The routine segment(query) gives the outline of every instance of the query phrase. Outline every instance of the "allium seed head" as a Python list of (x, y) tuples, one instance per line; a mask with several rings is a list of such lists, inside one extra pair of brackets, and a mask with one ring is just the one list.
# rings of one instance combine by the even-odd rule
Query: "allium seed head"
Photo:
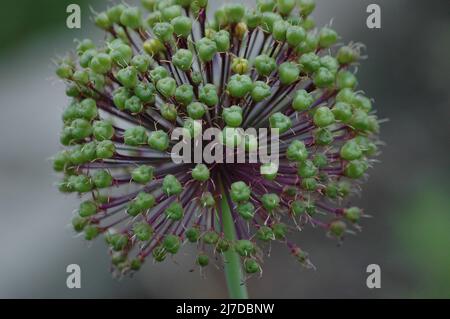
[[(315, 0), (257, 0), (255, 8), (247, 8), (241, 4), (225, 4), (207, 19), (207, 0), (142, 0), (142, 8), (118, 4), (95, 16), (95, 24), (106, 31), (106, 41), (96, 44), (88, 39), (80, 41), (75, 52), (58, 63), (56, 73), (67, 85), (70, 102), (62, 114), (63, 126), (60, 139), (64, 149), (54, 157), (54, 170), (64, 174), (58, 188), (65, 193), (76, 193), (83, 199), (72, 222), (74, 230), (90, 241), (102, 234), (109, 246), (113, 267), (120, 275), (137, 271), (148, 258), (161, 263), (169, 255), (177, 255), (184, 244), (199, 248), (192, 261), (200, 267), (207, 267), (218, 255), (233, 251), (240, 256), (243, 268), (247, 274), (261, 273), (264, 253), (273, 241), (284, 243), (294, 257), (304, 266), (312, 267), (308, 254), (291, 240), (293, 233), (309, 225), (320, 228), (331, 237), (342, 240), (352, 227), (356, 229), (364, 213), (359, 207), (347, 206), (349, 196), (358, 191), (377, 152), (379, 124), (370, 99), (357, 89), (356, 67), (361, 55), (361, 44), (337, 45), (340, 38), (337, 32), (329, 27), (316, 29), (311, 14), (315, 8)], [(212, 147), (200, 142), (207, 128), (220, 129), (219, 141), (212, 145), (216, 154), (243, 155), (244, 162), (208, 161), (201, 156)], [(280, 141), (276, 161), (249, 160), (251, 154), (271, 147), (261, 144), (263, 138)], [(194, 144), (190, 162), (176, 162), (173, 156), (176, 143)], [(248, 128), (274, 129), (273, 133), (257, 136), (245, 133)], [(226, 234), (227, 207), (230, 207), (234, 239)], [(184, 137), (172, 136), (180, 128)]]

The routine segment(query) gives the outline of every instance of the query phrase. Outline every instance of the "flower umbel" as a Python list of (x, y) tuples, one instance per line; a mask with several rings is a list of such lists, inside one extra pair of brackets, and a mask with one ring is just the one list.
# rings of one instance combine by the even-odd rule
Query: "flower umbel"
[[(207, 0), (142, 0), (143, 9), (119, 3), (96, 16), (95, 23), (107, 33), (104, 43), (95, 44), (89, 39), (79, 41), (76, 52), (59, 61), (56, 74), (67, 83), (67, 94), (72, 100), (64, 111), (61, 144), (66, 147), (54, 157), (54, 170), (65, 174), (58, 188), (64, 193), (78, 193), (83, 200), (72, 222), (76, 232), (83, 233), (87, 241), (103, 235), (109, 247), (114, 269), (121, 274), (136, 272), (147, 259), (161, 262), (171, 255), (176, 255), (185, 244), (196, 245), (199, 253), (192, 260), (200, 267), (206, 267), (221, 254), (237, 253), (246, 274), (262, 273), (263, 256), (273, 241), (282, 242), (303, 266), (312, 267), (307, 252), (288, 238), (308, 225), (323, 229), (330, 237), (340, 240), (353, 229), (357, 229), (363, 210), (348, 205), (348, 197), (357, 192), (377, 152), (379, 122), (372, 108), (372, 101), (357, 89), (356, 67), (360, 59), (362, 44), (339, 45), (339, 35), (329, 26), (317, 29), (310, 15), (316, 6), (314, 0), (257, 0), (255, 9), (239, 4), (226, 4), (207, 18)], [(171, 157), (171, 132), (180, 126), (194, 138), (201, 129), (215, 127), (223, 130), (224, 147), (234, 152), (242, 142), (250, 152), (259, 142), (254, 136), (235, 137), (234, 128), (274, 128), (280, 131), (279, 164), (261, 162), (240, 164), (223, 163), (175, 164)], [(271, 168), (271, 173), (262, 173), (262, 168)]]

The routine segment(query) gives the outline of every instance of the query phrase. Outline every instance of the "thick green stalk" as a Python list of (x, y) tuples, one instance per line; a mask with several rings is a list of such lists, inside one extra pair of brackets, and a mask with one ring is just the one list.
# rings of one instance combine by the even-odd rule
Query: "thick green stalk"
[[(230, 298), (233, 299), (248, 299), (247, 287), (244, 282), (240, 258), (238, 254), (232, 249), (230, 249), (224, 253), (224, 265), (227, 284)], [(225, 238), (231, 242), (236, 241), (236, 234), (235, 227), (230, 209), (224, 190), (223, 185), (221, 185), (222, 197), (221, 201), (222, 217), (222, 225)]]

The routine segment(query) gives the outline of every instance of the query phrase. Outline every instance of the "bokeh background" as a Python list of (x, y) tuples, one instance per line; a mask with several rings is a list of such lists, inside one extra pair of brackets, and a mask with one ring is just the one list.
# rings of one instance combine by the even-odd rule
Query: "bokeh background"
[[(310, 253), (317, 271), (303, 270), (282, 246), (274, 247), (271, 258), (266, 259), (263, 278), (248, 281), (250, 296), (258, 298), (450, 298), (450, 14), (450, 2), (446, 0), (423, 1), (401, 0), (317, 0), (316, 18), (318, 26), (323, 26), (333, 18), (333, 25), (346, 41), (354, 40), (366, 43), (369, 59), (363, 62), (359, 73), (360, 87), (376, 99), (376, 106), (381, 117), (389, 119), (382, 127), (382, 138), (386, 144), (361, 198), (353, 199), (354, 203), (362, 206), (374, 218), (364, 221), (363, 233), (346, 238), (343, 246), (338, 247), (320, 231), (306, 230), (296, 238)], [(67, 101), (62, 84), (55, 79), (51, 59), (74, 47), (73, 39), (89, 36), (101, 40), (102, 32), (92, 28), (90, 7), (100, 10), (107, 6), (108, 1), (44, 0), (19, 0), (3, 2), (0, 13), (0, 298), (215, 298), (226, 297), (225, 283), (221, 272), (210, 267), (203, 277), (196, 271), (191, 273), (193, 254), (187, 247), (175, 261), (157, 265), (148, 262), (143, 270), (133, 278), (113, 279), (109, 272), (109, 259), (102, 239), (88, 246), (81, 238), (75, 238), (68, 225), (78, 201), (75, 197), (60, 195), (54, 185), (57, 179), (48, 160), (57, 151), (61, 112)], [(82, 9), (82, 30), (70, 30), (65, 27), (66, 7), (70, 3), (79, 3)], [(365, 27), (366, 8), (369, 3), (378, 3), (382, 9), (382, 30), (370, 30)], [(69, 290), (66, 286), (66, 266), (73, 262), (82, 267), (82, 289)], [(382, 289), (369, 290), (366, 286), (366, 266), (373, 263), (380, 264), (382, 272)], [(212, 8), (224, 1), (210, 0)]]

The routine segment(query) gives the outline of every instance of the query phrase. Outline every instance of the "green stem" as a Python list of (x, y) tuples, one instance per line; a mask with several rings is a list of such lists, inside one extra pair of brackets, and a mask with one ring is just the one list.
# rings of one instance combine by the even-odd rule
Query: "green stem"
[[(230, 249), (224, 253), (224, 265), (227, 284), (230, 298), (233, 299), (248, 299), (247, 288), (243, 279), (240, 257), (233, 249)], [(229, 205), (225, 194), (223, 185), (220, 185), (222, 196), (221, 202), (222, 216), (222, 225), (225, 238), (231, 242), (236, 241), (236, 234), (235, 227)]]

